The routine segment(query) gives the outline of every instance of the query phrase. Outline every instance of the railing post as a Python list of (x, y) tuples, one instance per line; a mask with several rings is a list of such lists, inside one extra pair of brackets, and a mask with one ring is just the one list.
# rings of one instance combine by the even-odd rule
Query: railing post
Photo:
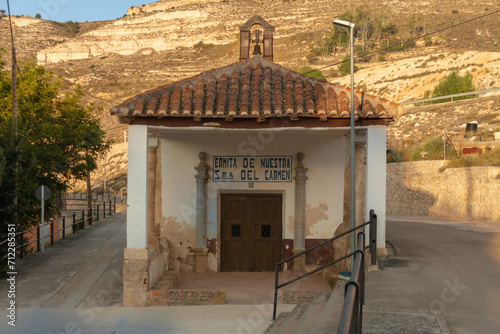
[(274, 296), (273, 315), (273, 322), (276, 318), (277, 306), (277, 301), (278, 283), (278, 276), (279, 268), (279, 264), (277, 261), (275, 269), (275, 287)]
[(41, 251), (40, 250), (40, 225), (37, 225), (37, 252)]
[(113, 200), (109, 199), (109, 215), (112, 215), (113, 211), (112, 213), (112, 201)]
[(116, 213), (116, 196), (114, 199), (114, 213)]
[(107, 202), (103, 201), (103, 218), (106, 218), (106, 203)]
[(88, 217), (89, 219), (89, 225), (92, 226), (93, 224), (93, 211), (91, 206), (89, 209)]
[(82, 229), (86, 228), (85, 227), (85, 210), (82, 210)]
[(65, 218), (63, 215), (62, 226), (63, 224), (62, 234), (62, 238), (65, 239)]
[(370, 247), (371, 261), (371, 265), (376, 265), (377, 263), (377, 215), (375, 214), (373, 209), (371, 209), (370, 212), (370, 222), (371, 220), (370, 229)]
[(55, 244), (54, 243), (54, 221), (52, 221), (50, 225), (50, 235), (51, 245)]
[(100, 212), (99, 214), (100, 210), (100, 206), (98, 203), (96, 209), (97, 207), (97, 217), (96, 221), (98, 222), (100, 217)]

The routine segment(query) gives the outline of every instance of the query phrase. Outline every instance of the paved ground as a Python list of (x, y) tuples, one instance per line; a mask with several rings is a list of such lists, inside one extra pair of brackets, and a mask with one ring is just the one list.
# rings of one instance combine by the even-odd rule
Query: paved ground
[[(234, 304), (210, 306), (127, 308), (121, 307), (123, 249), (125, 245), (125, 214), (117, 214), (48, 248), (45, 253), (38, 253), (17, 261), (16, 293), (17, 327), (8, 326), (6, 316), (0, 322), (0, 333), (45, 333), (261, 333), (270, 325), (271, 304), (257, 298), (250, 304), (243, 305), (236, 299)], [(394, 254), (381, 261), (381, 270), (367, 274), (365, 318), (365, 334), (415, 334), (448, 333), (463, 334), (500, 333), (500, 285), (498, 278), (500, 274), (500, 224), (447, 221), (425, 218), (391, 217), (387, 226), (388, 240), (394, 247)], [(3, 279), (0, 283), (0, 308), (5, 310), (8, 305), (8, 283)], [(293, 305), (279, 305), (279, 311), (291, 311)], [(186, 277), (185, 284), (197, 282)]]
[[(72, 235), (50, 247), (46, 247), (44, 253), (36, 253), (16, 261), (16, 327), (8, 326), (8, 317), (2, 316), (0, 322), (0, 333), (24, 334), (75, 333), (176, 333), (262, 333), (271, 323), (272, 307), (270, 303), (271, 289), (265, 289), (268, 293), (250, 295), (251, 299), (243, 297), (249, 291), (246, 287), (238, 291), (232, 282), (227, 281), (229, 291), (237, 291), (232, 304), (213, 306), (183, 306), (132, 308), (122, 307), (122, 279), (123, 251), (126, 239), (125, 214), (117, 214)], [(5, 310), (9, 303), (8, 293), (9, 285), (6, 280), (0, 280), (0, 308)], [(272, 273), (266, 273), (253, 282), (246, 282), (248, 286), (257, 286), (261, 283), (268, 283)], [(196, 283), (198, 279), (194, 276), (187, 275), (184, 282), (186, 286)], [(279, 305), (279, 311), (291, 311), (295, 305)], [(318, 277), (314, 277), (311, 284), (316, 285)]]
[[(453, 221), (431, 218), (403, 217), (390, 217), (387, 226), (387, 240), (394, 246), (395, 256), (389, 256), (381, 265), (382, 270), (371, 272), (367, 277), (366, 293), (367, 309), (386, 308), (386, 313), (402, 311), (422, 317), (429, 314), (437, 316), (434, 321), (444, 320), (453, 334), (496, 334), (500, 332), (500, 223)], [(407, 333), (415, 333), (409, 329)]]

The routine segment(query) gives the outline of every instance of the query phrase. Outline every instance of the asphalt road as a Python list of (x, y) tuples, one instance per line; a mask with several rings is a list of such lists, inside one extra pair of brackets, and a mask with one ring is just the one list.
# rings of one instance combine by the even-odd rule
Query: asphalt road
[(394, 254), (381, 261), (381, 270), (372, 272), (367, 276), (366, 303), (367, 307), (380, 307), (398, 310), (411, 310), (428, 312), (444, 319), (453, 334), (500, 334), (500, 223), (451, 221), (431, 218), (403, 217), (390, 217), (387, 223), (387, 241), (393, 248)]

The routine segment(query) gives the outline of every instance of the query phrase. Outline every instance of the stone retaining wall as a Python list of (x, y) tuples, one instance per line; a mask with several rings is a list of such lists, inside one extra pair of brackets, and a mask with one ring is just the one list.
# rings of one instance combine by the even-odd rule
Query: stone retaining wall
[(482, 219), (500, 222), (500, 167), (478, 167), (456, 168), (445, 168), (446, 161), (427, 161), (392, 163), (387, 165), (387, 213), (392, 214), (434, 216), (455, 218)]

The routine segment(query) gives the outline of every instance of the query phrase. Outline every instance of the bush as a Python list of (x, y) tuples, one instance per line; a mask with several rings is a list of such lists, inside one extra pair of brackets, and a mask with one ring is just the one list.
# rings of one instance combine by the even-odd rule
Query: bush
[(430, 36), (426, 36), (424, 40), (425, 42), (425, 46), (432, 46), (432, 37)]
[(405, 156), (404, 151), (399, 150), (395, 148), (390, 147), (389, 149), (388, 147), (386, 161), (388, 163), (401, 162), (405, 161)]
[(493, 150), (480, 155), (474, 154), (463, 155), (450, 160), (447, 165), (449, 167), (460, 167), (483, 166), (500, 166), (500, 149), (497, 148)]
[(307, 66), (299, 69), (299, 73), (305, 75), (322, 80), (326, 80), (326, 79), (322, 73), (322, 72), (316, 69), (314, 69), (308, 66)]
[[(343, 59), (341, 64), (338, 66), (340, 72), (342, 76), (349, 75), (351, 72), (351, 65), (350, 56), (348, 53)], [(354, 72), (358, 71), (359, 69), (355, 64), (354, 67)]]
[(42, 19), (41, 14), (37, 13), (35, 16), (36, 19), (41, 19), (41, 17)]
[(78, 22), (69, 21), (65, 23), (69, 28), (72, 33), (77, 34), (79, 31), (80, 27)]
[[(448, 75), (443, 78), (435, 87), (432, 93), (432, 97), (437, 97), (468, 92), (475, 91), (475, 87), (472, 82), (473, 78), (472, 74), (468, 71), (464, 76), (460, 76), (457, 71), (453, 71)], [(468, 96), (455, 97), (454, 100), (459, 100), (471, 98), (478, 96), (476, 95), (466, 95)], [(444, 99), (440, 100), (431, 101), (428, 103), (440, 103), (449, 101), (452, 99)], [(426, 95), (430, 95), (427, 92)], [(427, 96), (423, 98), (427, 98)]]
[[(438, 136), (433, 138), (432, 138), (425, 142), (412, 148), (410, 158), (412, 161), (423, 160), (442, 160), (444, 153), (444, 142), (442, 136)], [(447, 144), (446, 155), (446, 159), (451, 159), (457, 156), (456, 152)], [(422, 156), (424, 152), (425, 152), (425, 157)]]
[(386, 61), (386, 54), (384, 50), (379, 50), (377, 60), (380, 62)]

